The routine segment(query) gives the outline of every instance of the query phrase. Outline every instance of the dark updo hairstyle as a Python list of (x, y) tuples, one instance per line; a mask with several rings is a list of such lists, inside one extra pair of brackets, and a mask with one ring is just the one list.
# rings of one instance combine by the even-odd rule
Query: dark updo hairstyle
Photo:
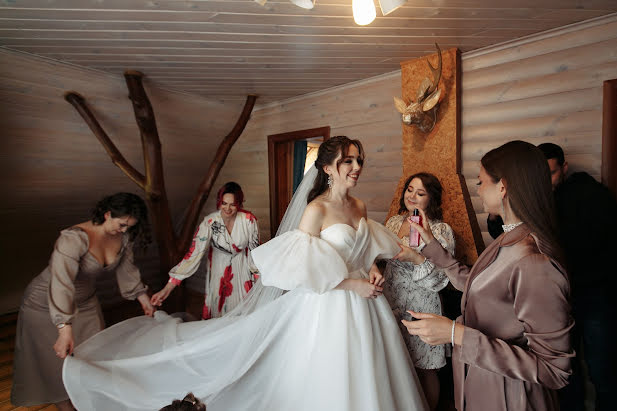
[(329, 188), (327, 182), (328, 176), (323, 169), (326, 165), (331, 165), (340, 154), (341, 158), (336, 163), (337, 169), (343, 161), (348, 152), (349, 147), (354, 144), (359, 152), (358, 164), (362, 165), (365, 157), (364, 151), (361, 142), (355, 139), (351, 139), (345, 136), (335, 136), (323, 142), (319, 147), (317, 158), (314, 164), (318, 171), (314, 185), (307, 198), (307, 203), (309, 203)]
[(414, 178), (418, 178), (422, 183), (429, 197), (427, 207), (425, 213), (429, 220), (441, 220), (443, 217), (443, 211), (441, 207), (442, 199), (442, 186), (437, 177), (432, 174), (425, 172), (420, 172), (409, 177), (406, 181), (399, 201), (400, 207), (398, 213), (402, 214), (412, 210), (407, 210), (404, 199), (405, 194), (410, 183)]
[(159, 411), (206, 411), (206, 405), (204, 404), (197, 398), (191, 393), (188, 393), (183, 400), (174, 400), (171, 404), (160, 409)]
[(105, 214), (110, 211), (112, 219), (127, 216), (133, 217), (137, 220), (136, 224), (128, 229), (127, 232), (131, 241), (139, 240), (139, 246), (144, 250), (151, 241), (150, 230), (148, 219), (148, 211), (145, 203), (140, 197), (134, 194), (121, 192), (103, 198), (96, 204), (91, 214), (91, 220), (93, 224), (99, 225), (105, 222)]
[(550, 256), (560, 261), (561, 255), (558, 244), (556, 217), (552, 189), (550, 170), (546, 159), (542, 151), (534, 145), (523, 141), (516, 140), (507, 143), (486, 153), (481, 160), (481, 164), (494, 183), (501, 180), (506, 187), (508, 200), (513, 213), (522, 221), (528, 225), (531, 231), (551, 249), (554, 254)]
[(221, 206), (223, 199), (224, 194), (234, 194), (234, 202), (237, 206), (239, 210), (243, 207), (244, 196), (241, 187), (238, 183), (231, 181), (233, 182), (228, 182), (223, 185), (219, 190), (217, 194), (216, 206), (218, 210)]

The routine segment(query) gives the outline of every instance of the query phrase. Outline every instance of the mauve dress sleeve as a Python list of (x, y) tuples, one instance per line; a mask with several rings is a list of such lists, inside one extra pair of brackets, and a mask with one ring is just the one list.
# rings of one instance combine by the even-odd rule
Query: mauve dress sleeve
[(84, 231), (77, 229), (69, 229), (61, 232), (60, 236), (56, 242), (50, 260), (49, 266), (51, 274), (48, 292), (48, 299), (50, 315), (53, 323), (57, 326), (62, 323), (70, 323), (78, 311), (77, 307), (74, 301), (75, 290), (74, 281), (79, 271), (80, 259), (85, 255), (88, 250), (88, 239), (87, 235)]
[[(571, 371), (570, 361), (574, 354), (571, 348), (569, 334), (574, 322), (570, 314), (570, 307), (568, 301), (569, 285), (565, 274), (558, 270), (547, 256), (540, 254), (533, 254), (520, 260), (510, 279), (508, 290), (514, 302), (514, 313), (524, 328), (524, 336), (527, 340), (527, 347), (512, 345), (501, 339), (490, 337), (475, 329), (466, 326), (460, 351), (461, 360), (466, 363), (511, 378), (540, 384), (551, 389), (558, 389), (565, 386)], [(501, 291), (495, 289), (495, 296)]]
[(447, 250), (443, 248), (439, 241), (432, 241), (422, 249), (421, 254), (437, 266), (444, 269), (451, 283), (457, 290), (462, 291), (464, 288), (469, 275), (470, 269), (467, 265), (461, 263), (451, 254)]
[(129, 243), (126, 248), (122, 260), (116, 270), (116, 277), (120, 292), (123, 298), (130, 300), (134, 300), (147, 291), (147, 287), (142, 283), (139, 269), (134, 265), (133, 258), (133, 244)]

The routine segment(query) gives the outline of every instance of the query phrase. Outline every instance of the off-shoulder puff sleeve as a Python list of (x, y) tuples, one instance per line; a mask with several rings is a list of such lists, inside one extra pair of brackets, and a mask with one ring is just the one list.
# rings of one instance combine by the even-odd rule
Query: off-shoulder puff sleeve
[(190, 247), (189, 249), (181, 261), (174, 267), (170, 270), (169, 275), (174, 282), (178, 283), (194, 274), (198, 268), (206, 251), (208, 250), (212, 234), (212, 230), (208, 221), (212, 221), (213, 217), (210, 215), (205, 217), (195, 233)]
[(366, 220), (370, 235), (367, 238), (369, 243), (364, 254), (364, 266), (367, 271), (376, 259), (384, 259), (391, 258), (398, 254), (401, 250), (398, 238), (388, 229), (384, 226), (370, 219)]
[(85, 231), (78, 229), (68, 229), (62, 231), (54, 246), (49, 265), (51, 276), (48, 291), (48, 300), (50, 313), (52, 321), (55, 325), (63, 323), (70, 323), (78, 311), (74, 301), (75, 288), (74, 281), (79, 271), (79, 265), (82, 257), (88, 250), (88, 237)]
[(283, 234), (252, 250), (252, 258), (261, 275), (262, 283), (267, 286), (272, 286), (286, 290), (291, 290), (297, 288), (306, 288), (321, 294), (334, 288), (348, 276), (347, 266), (338, 253), (326, 241), (297, 229)]
[(139, 269), (134, 265), (133, 258), (133, 244), (129, 243), (126, 247), (122, 260), (116, 270), (116, 277), (120, 292), (123, 298), (130, 300), (134, 300), (135, 299), (147, 291), (147, 287), (141, 281)]

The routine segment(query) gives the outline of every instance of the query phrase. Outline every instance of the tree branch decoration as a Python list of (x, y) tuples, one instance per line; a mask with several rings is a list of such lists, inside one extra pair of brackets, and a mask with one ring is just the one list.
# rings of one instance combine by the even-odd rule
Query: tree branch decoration
[(127, 161), (103, 129), (87, 105), (84, 98), (76, 92), (67, 92), (64, 97), (79, 113), (106, 151), (115, 165), (145, 192), (146, 201), (150, 210), (155, 236), (158, 245), (161, 273), (166, 274), (183, 256), (189, 246), (198, 221), (199, 215), (212, 189), (214, 183), (232, 147), (244, 130), (257, 99), (257, 95), (248, 95), (244, 107), (233, 128), (223, 139), (207, 172), (191, 202), (179, 235), (174, 232), (165, 186), (160, 142), (153, 109), (142, 83), (143, 73), (136, 71), (126, 71), (124, 75), (140, 133), (143, 151), (145, 174), (141, 173)]

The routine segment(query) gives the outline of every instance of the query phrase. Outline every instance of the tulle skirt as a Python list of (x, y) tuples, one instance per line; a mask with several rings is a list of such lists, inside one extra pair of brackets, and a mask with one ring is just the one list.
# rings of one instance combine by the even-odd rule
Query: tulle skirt
[(226, 410), (338, 410), (426, 410), (426, 403), (392, 312), (384, 297), (365, 299), (352, 292), (336, 290), (320, 294), (300, 288), (291, 291), (248, 315), (185, 323), (163, 312), (157, 312), (154, 319), (144, 316), (131, 319), (106, 329), (76, 348), (74, 355), (65, 361), (63, 371), (64, 385), (78, 410), (156, 410), (191, 392), (206, 403), (209, 411)]

